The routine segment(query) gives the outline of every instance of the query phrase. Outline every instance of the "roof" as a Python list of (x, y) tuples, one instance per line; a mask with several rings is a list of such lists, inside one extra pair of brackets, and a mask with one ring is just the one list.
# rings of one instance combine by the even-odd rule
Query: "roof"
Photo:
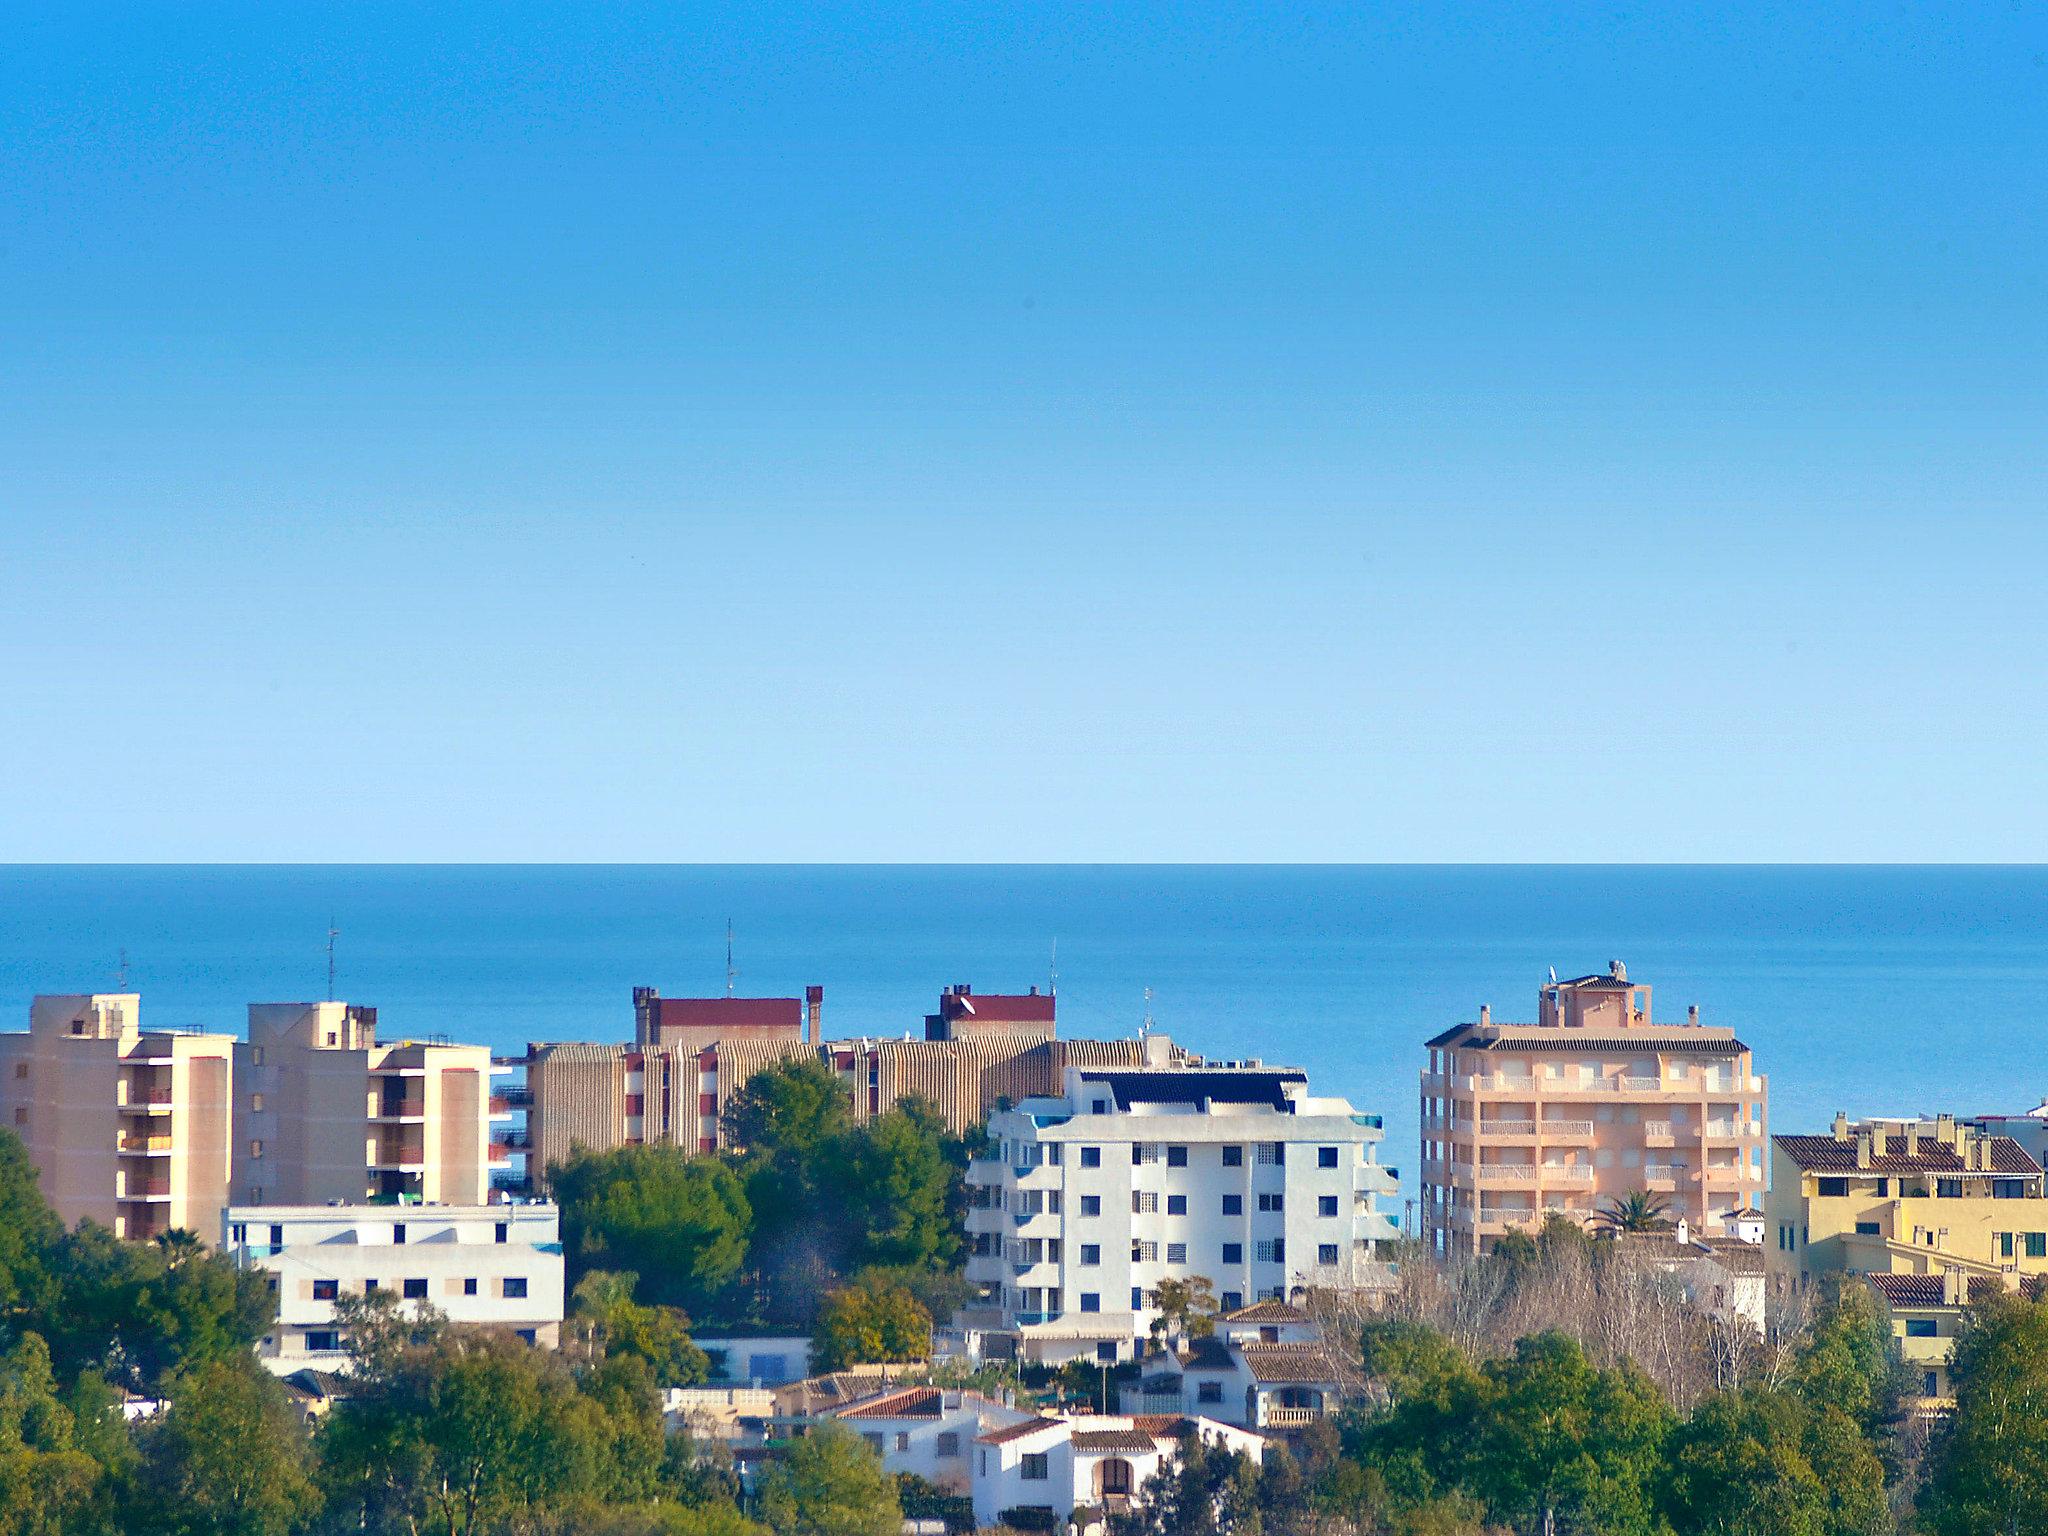
[(1005, 1021), (1016, 1022), (1053, 1022), (1055, 1018), (1055, 996), (1034, 991), (1027, 994), (983, 994), (950, 989), (941, 995), (939, 1017), (948, 1021), (965, 1017), (985, 1024)]
[(1068, 1422), (1062, 1419), (1048, 1417), (1032, 1419), (986, 1432), (976, 1437), (979, 1444), (1001, 1444), (1022, 1438), (1039, 1431), (1056, 1427)]
[(657, 1028), (686, 1028), (745, 1029), (776, 1028), (801, 1029), (804, 1018), (803, 1002), (797, 998), (759, 998), (714, 997), (710, 998), (660, 998), (655, 1000)]
[[(1589, 1052), (1636, 1055), (1673, 1054), (1734, 1055), (1749, 1051), (1747, 1044), (1730, 1032), (1701, 1026), (1673, 1025), (1643, 1026), (1624, 1034), (1597, 1034), (1579, 1026), (1519, 1024), (1480, 1025), (1468, 1022), (1454, 1026), (1427, 1041), (1426, 1046), (1516, 1054), (1558, 1051), (1576, 1053)], [(1512, 1035), (1495, 1034), (1503, 1028), (1529, 1032)]]
[(1239, 1346), (1247, 1367), (1256, 1383), (1305, 1383), (1330, 1382), (1338, 1379), (1338, 1369), (1335, 1359), (1328, 1350), (1318, 1345), (1245, 1343)]
[(1872, 1154), (1868, 1168), (1859, 1167), (1857, 1140), (1838, 1141), (1831, 1135), (1778, 1135), (1772, 1141), (1799, 1167), (1808, 1171), (1887, 1174), (1934, 1173), (1938, 1174), (1991, 1173), (2037, 1176), (2043, 1170), (2014, 1139), (2002, 1136), (1986, 1137), (1991, 1166), (1987, 1169), (1969, 1169), (1952, 1145), (1928, 1135), (1919, 1136), (1917, 1153), (1907, 1154), (1904, 1135), (1890, 1135), (1884, 1155)]
[(1227, 1371), (1234, 1368), (1225, 1341), (1212, 1336), (1190, 1340), (1187, 1347), (1175, 1357), (1183, 1371)]
[(1272, 1299), (1266, 1299), (1224, 1314), (1222, 1321), (1233, 1323), (1273, 1324), (1304, 1323), (1310, 1320), (1307, 1314), (1287, 1303)]
[(1623, 976), (1618, 976), (1611, 973), (1595, 973), (1572, 978), (1551, 984), (1560, 988), (1588, 990), (1632, 990), (1634, 985)]
[(845, 1419), (886, 1419), (939, 1418), (943, 1410), (943, 1391), (934, 1387), (914, 1387), (891, 1392), (886, 1392), (837, 1410), (836, 1416)]
[(1135, 1103), (1204, 1104), (1208, 1103), (1265, 1104), (1277, 1110), (1287, 1107), (1286, 1085), (1306, 1085), (1306, 1074), (1296, 1069), (1213, 1070), (1180, 1067), (1145, 1071), (1083, 1070), (1080, 1077), (1086, 1082), (1102, 1084), (1110, 1088), (1120, 1109)]
[(1076, 1430), (1070, 1438), (1074, 1450), (1094, 1452), (1129, 1451), (1149, 1453), (1156, 1449), (1153, 1437), (1139, 1428), (1109, 1430)]

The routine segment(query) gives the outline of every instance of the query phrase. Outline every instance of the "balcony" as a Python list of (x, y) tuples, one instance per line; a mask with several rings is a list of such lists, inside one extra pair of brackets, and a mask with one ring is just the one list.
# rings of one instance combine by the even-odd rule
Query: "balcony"
[(513, 1110), (530, 1109), (533, 1105), (533, 1093), (529, 1087), (507, 1087), (502, 1093), (493, 1097), (492, 1104), (494, 1114), (500, 1103)]
[(1646, 1144), (1667, 1146), (1675, 1144), (1676, 1135), (1673, 1124), (1667, 1121), (1644, 1122), (1642, 1127), (1643, 1139)]
[(1675, 1190), (1679, 1183), (1688, 1181), (1689, 1170), (1676, 1165), (1644, 1164), (1643, 1171), (1645, 1188), (1649, 1190)]
[(1540, 1123), (1540, 1135), (1544, 1140), (1554, 1142), (1570, 1142), (1591, 1141), (1594, 1136), (1594, 1122), (1587, 1120), (1545, 1120)]
[(172, 1197), (171, 1183), (168, 1178), (142, 1179), (127, 1181), (117, 1194), (117, 1199), (129, 1201), (167, 1201)]
[(425, 1111), (423, 1099), (391, 1099), (379, 1103), (370, 1117), (373, 1123), (416, 1123), (424, 1121)]
[(150, 1135), (129, 1133), (119, 1137), (117, 1143), (118, 1152), (122, 1155), (137, 1156), (168, 1156), (174, 1151), (175, 1138), (168, 1135)]
[(1538, 1167), (1528, 1164), (1481, 1164), (1476, 1167), (1477, 1181), (1480, 1185), (1501, 1184), (1532, 1184), (1537, 1182)]
[(1294, 1428), (1309, 1425), (1324, 1417), (1324, 1410), (1320, 1408), (1276, 1407), (1266, 1408), (1264, 1415), (1264, 1426), (1272, 1428)]
[(1705, 1138), (1710, 1141), (1731, 1141), (1752, 1139), (1757, 1132), (1746, 1122), (1729, 1120), (1708, 1122), (1704, 1128)]
[(1541, 1164), (1542, 1183), (1553, 1185), (1583, 1185), (1593, 1183), (1594, 1170), (1590, 1165), (1558, 1164)]
[(1536, 1135), (1536, 1122), (1528, 1119), (1491, 1119), (1478, 1122), (1476, 1134), (1480, 1141), (1499, 1140), (1528, 1140)]
[(171, 1112), (174, 1102), (173, 1092), (167, 1088), (132, 1091), (126, 1102), (118, 1106), (123, 1112), (144, 1114), (167, 1113)]

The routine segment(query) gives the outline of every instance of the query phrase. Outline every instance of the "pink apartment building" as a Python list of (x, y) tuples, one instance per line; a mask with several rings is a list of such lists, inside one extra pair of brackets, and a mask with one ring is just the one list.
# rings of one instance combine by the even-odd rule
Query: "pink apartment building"
[(1495, 1023), (1484, 1006), (1477, 1023), (1459, 1024), (1428, 1041), (1429, 1061), (1421, 1080), (1424, 1239), (1441, 1252), (1479, 1252), (1506, 1231), (1535, 1229), (1553, 1211), (1583, 1223), (1630, 1192), (1645, 1191), (1662, 1199), (1672, 1220), (1683, 1216), (1697, 1232), (1734, 1234), (1736, 1213), (1761, 1208), (1765, 1177), (1767, 1085), (1753, 1070), (1750, 1049), (1728, 1029), (1701, 1025), (1696, 1006), (1682, 1025), (1653, 1023), (1650, 986), (1632, 983), (1618, 960), (1608, 972), (1543, 986), (1536, 1023)]

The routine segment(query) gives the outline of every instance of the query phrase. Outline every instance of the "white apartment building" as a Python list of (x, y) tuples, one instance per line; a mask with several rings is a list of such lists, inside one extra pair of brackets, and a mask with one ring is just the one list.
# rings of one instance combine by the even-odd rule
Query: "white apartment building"
[(350, 1365), (334, 1320), (337, 1300), (381, 1288), (405, 1300), (431, 1304), (455, 1323), (503, 1328), (540, 1347), (558, 1347), (564, 1307), (564, 1267), (557, 1206), (540, 1204), (446, 1205), (318, 1205), (314, 1206), (230, 1206), (222, 1215), (222, 1247), (240, 1266), (265, 1269), (274, 1275), (279, 1313), (274, 1328), (257, 1346), (262, 1364), (281, 1377), (306, 1368), (342, 1372)]
[(1110, 1512), (1142, 1503), (1146, 1482), (1164, 1467), (1177, 1466), (1179, 1441), (1186, 1432), (1228, 1451), (1243, 1452), (1254, 1464), (1262, 1462), (1266, 1441), (1262, 1435), (1207, 1419), (1172, 1416), (1089, 1415), (1073, 1418), (1038, 1418), (983, 1433), (976, 1441), (971, 1496), (977, 1529), (1024, 1523), (1023, 1519), (1005, 1520), (1013, 1512), (1040, 1522), (1050, 1519), (1057, 1529), (1076, 1528), (1088, 1536), (1102, 1529)]
[(1397, 1223), (1375, 1201), (1395, 1191), (1394, 1175), (1376, 1162), (1382, 1125), (1341, 1098), (1311, 1097), (1304, 1073), (1246, 1063), (1120, 1070), (1068, 1069), (1060, 1097), (1029, 1098), (989, 1118), (994, 1156), (974, 1159), (968, 1173), (969, 1278), (981, 1287), (983, 1308), (999, 1318), (998, 1328), (1026, 1359), (1055, 1362), (1086, 1356), (1106, 1361), (1143, 1353), (1156, 1312), (1148, 1297), (1161, 1280), (1206, 1277), (1224, 1311), (1288, 1296), (1295, 1286), (1355, 1287), (1374, 1275), (1379, 1245), (1398, 1237)]

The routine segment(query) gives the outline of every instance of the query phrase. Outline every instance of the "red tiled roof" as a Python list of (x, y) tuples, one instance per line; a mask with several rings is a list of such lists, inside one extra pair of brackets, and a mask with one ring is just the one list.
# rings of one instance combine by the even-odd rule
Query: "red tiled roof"
[(1335, 1382), (1339, 1369), (1330, 1353), (1319, 1346), (1246, 1343), (1240, 1347), (1248, 1369), (1256, 1382), (1296, 1383)]
[(1305, 1322), (1309, 1320), (1306, 1313), (1284, 1302), (1269, 1299), (1223, 1314), (1223, 1320), (1230, 1323), (1276, 1324)]
[(1001, 1444), (1024, 1437), (1044, 1429), (1055, 1427), (1067, 1421), (1056, 1418), (1038, 1418), (986, 1432), (977, 1437), (977, 1444)]
[(1194, 1428), (1194, 1421), (1185, 1415), (1134, 1415), (1131, 1420), (1137, 1429), (1157, 1439), (1177, 1439)]
[(2016, 1141), (2003, 1135), (1984, 1138), (1990, 1152), (1989, 1169), (1968, 1169), (1952, 1145), (1924, 1135), (1919, 1138), (1917, 1153), (1908, 1155), (1904, 1135), (1889, 1135), (1885, 1155), (1872, 1155), (1868, 1168), (1859, 1168), (1856, 1140), (1838, 1141), (1831, 1135), (1779, 1135), (1772, 1139), (1800, 1168), (1811, 1171), (1883, 1174), (1961, 1174), (1986, 1172), (2013, 1175), (2037, 1175), (2043, 1170)]
[(803, 1003), (798, 998), (757, 998), (716, 997), (712, 998), (662, 998), (657, 1000), (657, 1028), (706, 1028), (747, 1030), (769, 1028), (802, 1029), (804, 1017)]
[(1233, 1369), (1227, 1346), (1221, 1339), (1211, 1336), (1190, 1341), (1188, 1348), (1174, 1357), (1183, 1370), (1206, 1371), (1225, 1371)]
[(838, 1411), (837, 1416), (845, 1419), (858, 1418), (891, 1419), (940, 1417), (943, 1405), (943, 1391), (933, 1387), (913, 1387), (883, 1394), (858, 1402)]
[(1130, 1451), (1149, 1453), (1156, 1449), (1153, 1437), (1137, 1428), (1108, 1430), (1077, 1430), (1071, 1437), (1071, 1443), (1076, 1451), (1097, 1452)]

